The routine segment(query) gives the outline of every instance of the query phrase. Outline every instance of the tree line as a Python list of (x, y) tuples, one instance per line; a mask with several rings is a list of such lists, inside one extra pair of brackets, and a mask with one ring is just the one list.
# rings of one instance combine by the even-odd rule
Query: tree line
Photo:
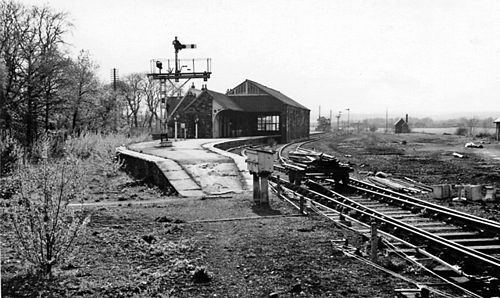
[(157, 82), (149, 79), (144, 73), (128, 74), (114, 84), (105, 83), (99, 79), (97, 72), (99, 68), (88, 51), (81, 50), (75, 58), (70, 55), (70, 46), (65, 42), (65, 37), (73, 28), (66, 13), (55, 11), (47, 6), (27, 6), (12, 0), (0, 0), (0, 136), (10, 136), (29, 148), (40, 136), (52, 133), (63, 133), (67, 135), (78, 135), (84, 132), (108, 133), (127, 130), (131, 127), (145, 127), (150, 129), (155, 126), (159, 118), (159, 87)]

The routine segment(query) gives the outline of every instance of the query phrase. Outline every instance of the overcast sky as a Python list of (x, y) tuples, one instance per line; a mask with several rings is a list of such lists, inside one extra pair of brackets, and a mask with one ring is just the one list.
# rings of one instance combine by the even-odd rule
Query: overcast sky
[[(384, 1), (366, 0), (284, 1), (236, 0), (141, 0), (52, 0), (46, 1), (22, 0), (27, 4), (47, 4), (56, 10), (68, 12), (74, 27), (66, 39), (72, 44), (74, 53), (81, 49), (88, 50), (101, 67), (99, 72), (102, 79), (109, 83), (111, 68), (116, 67), (122, 77), (128, 73), (149, 71), (149, 60), (155, 58), (174, 58), (172, 41), (176, 35), (182, 43), (196, 43), (198, 48), (180, 51), (180, 58), (212, 58), (212, 78), (207, 82), (208, 88), (223, 93), (246, 79), (250, 79), (280, 91), (311, 109), (311, 118), (316, 120), (320, 104), (323, 116), (329, 117), (330, 109), (336, 114), (340, 111), (345, 115), (348, 107), (353, 118), (363, 114), (384, 115), (387, 108), (391, 117), (401, 117), (406, 113), (415, 116), (461, 113), (469, 118), (475, 115), (500, 117), (500, 1), (454, 0), (446, 1), (402, 0)], [(195, 81), (195, 86), (200, 87), (203, 82)]]

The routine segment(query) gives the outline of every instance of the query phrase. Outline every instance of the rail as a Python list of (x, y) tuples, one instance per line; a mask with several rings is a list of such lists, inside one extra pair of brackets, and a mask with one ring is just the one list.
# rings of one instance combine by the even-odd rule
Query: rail
[[(363, 222), (368, 223), (375, 220), (380, 223), (380, 229), (389, 233), (394, 234), (418, 246), (424, 246), (431, 252), (440, 252), (447, 251), (448, 255), (443, 255), (443, 259), (451, 263), (456, 261), (461, 258), (469, 261), (467, 268), (475, 268), (470, 272), (465, 273), (471, 275), (483, 274), (485, 270), (496, 276), (500, 276), (500, 261), (496, 258), (481, 252), (472, 249), (421, 229), (417, 228), (362, 205), (340, 194), (327, 189), (315, 182), (309, 180), (307, 183), (309, 189), (301, 187), (280, 179), (279, 183), (284, 186), (301, 194), (312, 200), (330, 207), (334, 205), (335, 210), (352, 211), (357, 219)], [(272, 176), (269, 180), (278, 183), (277, 177)]]

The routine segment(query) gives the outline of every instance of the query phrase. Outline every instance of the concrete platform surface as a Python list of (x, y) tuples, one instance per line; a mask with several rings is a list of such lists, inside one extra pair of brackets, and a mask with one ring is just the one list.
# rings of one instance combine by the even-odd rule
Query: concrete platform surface
[(213, 147), (218, 143), (230, 141), (234, 139), (188, 139), (186, 140), (172, 141), (173, 147), (160, 147), (159, 140), (129, 145), (128, 148), (136, 152), (162, 159), (156, 162), (167, 178), (181, 196), (191, 196), (214, 195), (228, 193), (239, 193), (251, 189), (252, 181), (252, 177), (248, 172), (246, 163), (244, 157)]

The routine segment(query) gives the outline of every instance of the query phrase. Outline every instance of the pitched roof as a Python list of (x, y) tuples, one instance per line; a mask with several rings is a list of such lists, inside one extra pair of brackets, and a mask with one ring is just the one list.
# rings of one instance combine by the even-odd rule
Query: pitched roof
[(247, 79), (246, 81), (256, 86), (266, 93), (274, 97), (284, 103), (284, 104), (300, 108), (310, 110), (287, 96), (276, 90), (263, 85), (254, 81)]
[(493, 121), (495, 123), (500, 123), (500, 116), (499, 118)]
[(395, 121), (394, 125), (401, 125), (405, 123), (406, 123), (404, 119), (402, 118), (400, 118), (396, 123)]
[(237, 96), (229, 96), (238, 106), (242, 108), (243, 111), (250, 112), (281, 112), (283, 108), (283, 103), (278, 99), (273, 96), (267, 95), (261, 95), (257, 96), (253, 95), (239, 95)]
[[(288, 105), (308, 110), (310, 110), (278, 91), (250, 80), (244, 81), (252, 84), (261, 90), (265, 94), (259, 95), (229, 95), (206, 89), (203, 90), (191, 88), (187, 91), (195, 95), (195, 98), (185, 105), (182, 109), (187, 109), (203, 95), (207, 94), (213, 98), (213, 100), (226, 109), (235, 111), (256, 112), (281, 112), (283, 108), (283, 105)], [(174, 100), (175, 104), (179, 101), (178, 100)]]
[(233, 99), (226, 95), (221, 93), (210, 90), (206, 90), (207, 93), (219, 104), (227, 109), (238, 111), (244, 111), (244, 109), (237, 104)]
[(204, 89), (206, 90), (192, 89), (192, 87), (189, 91), (194, 94), (196, 95), (183, 109), (187, 109), (195, 103), (201, 96), (205, 95), (205, 94), (210, 96), (215, 101), (219, 104), (226, 109), (237, 111), (243, 111), (243, 109), (239, 106), (230, 98), (226, 95), (212, 90)]

